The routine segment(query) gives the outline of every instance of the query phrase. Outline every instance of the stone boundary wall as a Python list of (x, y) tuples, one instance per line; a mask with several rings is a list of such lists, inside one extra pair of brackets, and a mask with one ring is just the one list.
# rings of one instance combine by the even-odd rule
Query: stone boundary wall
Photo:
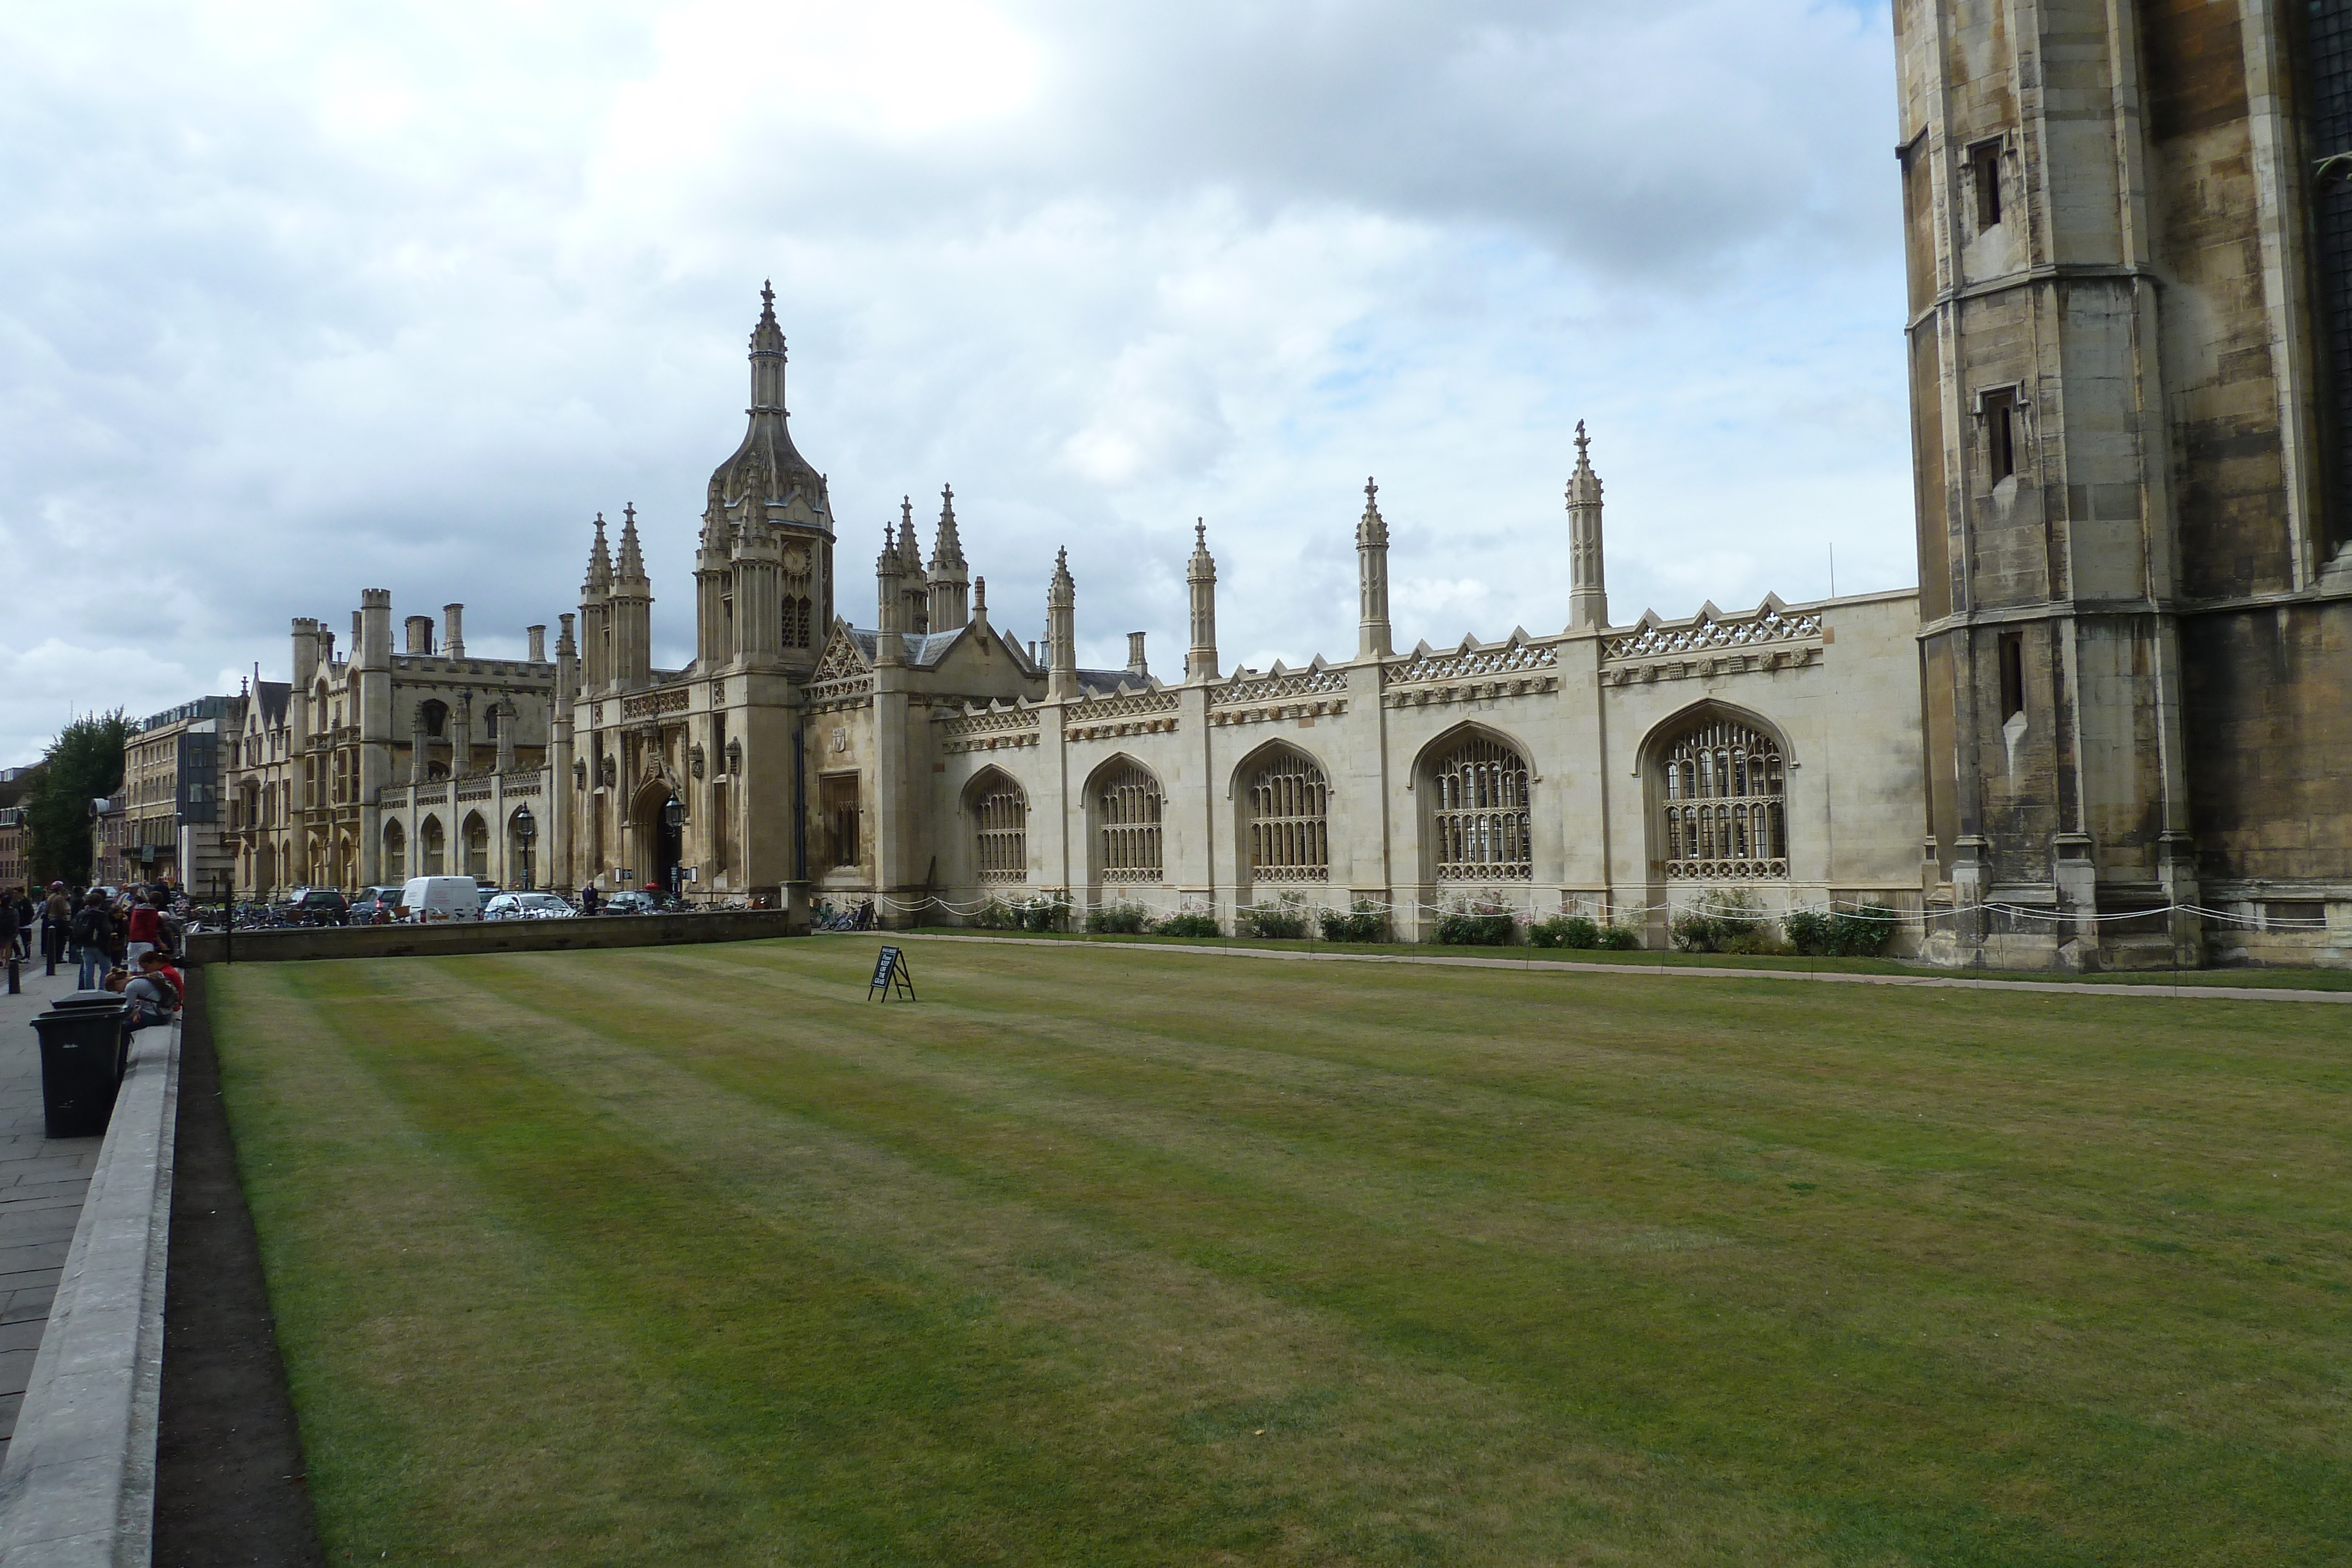
[(573, 950), (742, 941), (808, 935), (807, 915), (789, 910), (747, 910), (713, 913), (407, 925), (305, 927), (192, 935), (187, 941), (189, 962), (199, 965), (223, 960), (225, 947), (231, 961), (277, 962), (289, 960)]
[(0, 1481), (0, 1559), (14, 1568), (121, 1568), (151, 1561), (165, 1291), (182, 1025), (134, 1035), (130, 1059), (38, 1351)]

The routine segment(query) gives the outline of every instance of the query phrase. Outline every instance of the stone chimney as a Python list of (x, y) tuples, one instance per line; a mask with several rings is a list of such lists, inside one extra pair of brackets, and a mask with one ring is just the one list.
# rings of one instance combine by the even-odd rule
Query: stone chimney
[(434, 622), (428, 615), (412, 615), (404, 619), (405, 639), (405, 653), (411, 656), (430, 656), (433, 651)]
[(462, 603), (445, 604), (445, 630), (443, 639), (446, 655), (454, 661), (465, 657), (464, 650), (462, 621), (464, 607)]
[(528, 660), (535, 664), (546, 662), (546, 627), (543, 623), (527, 627), (528, 649)]
[(1149, 674), (1145, 652), (1146, 632), (1139, 631), (1129, 632), (1129, 652), (1127, 673), (1135, 676), (1149, 679)]

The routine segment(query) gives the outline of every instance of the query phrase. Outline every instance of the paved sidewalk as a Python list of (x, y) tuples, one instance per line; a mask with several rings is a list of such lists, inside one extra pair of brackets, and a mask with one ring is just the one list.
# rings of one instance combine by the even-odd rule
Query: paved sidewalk
[(72, 992), (75, 976), (69, 965), (47, 977), (37, 960), (23, 972), (23, 995), (7, 996), (0, 977), (0, 1461), (4, 1459), (103, 1138), (50, 1140), (44, 1135), (38, 1043), (28, 1020), (46, 1009), (51, 998)]

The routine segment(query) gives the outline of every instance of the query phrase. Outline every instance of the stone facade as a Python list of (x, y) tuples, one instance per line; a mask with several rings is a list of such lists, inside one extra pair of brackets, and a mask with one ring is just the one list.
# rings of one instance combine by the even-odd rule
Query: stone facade
[(442, 640), (436, 647), (431, 617), (408, 617), (402, 652), (394, 652), (390, 592), (366, 589), (352, 619), (352, 653), (338, 657), (333, 633), (308, 617), (292, 622), (292, 681), (283, 685), (257, 681), (246, 707), (227, 779), (237, 890), (260, 898), (295, 885), (360, 886), (400, 883), (409, 875), (445, 871), (509, 886), (537, 886), (543, 853), (538, 825), (550, 797), (556, 719), (572, 678), (568, 644), (549, 658), (542, 626), (528, 627), (529, 655), (521, 661), (472, 658), (464, 646), (462, 603), (445, 606)]
[(1932, 951), (1955, 961), (2081, 967), (2200, 962), (2207, 955), (2352, 961), (2352, 573), (2345, 456), (2352, 438), (2352, 190), (2323, 161), (2352, 150), (2352, 6), (2189, 0), (2121, 6), (2079, 1), (1896, 0), (1927, 750), (1926, 889), (1941, 919)]
[(1757, 893), (1768, 907), (1867, 900), (1917, 910), (1920, 755), (1916, 596), (1906, 591), (1611, 624), (1603, 579), (1601, 486), (1580, 439), (1564, 519), (1573, 544), (1562, 631), (1393, 652), (1387, 596), (1387, 529), (1370, 484), (1358, 525), (1360, 637), (1351, 658), (1224, 674), (1216, 651), (1215, 566), (1202, 528), (1188, 569), (1190, 640), (1181, 680), (1153, 678), (1137, 634), (1124, 671), (1076, 666), (1076, 583), (1058, 562), (1046, 586), (1046, 647), (1039, 656), (992, 623), (985, 579), (970, 575), (947, 490), (926, 564), (908, 503), (881, 532), (870, 630), (835, 612), (830, 598), (835, 524), (824, 478), (792, 446), (783, 403), (783, 337), (766, 308), (752, 336), (751, 429), (709, 484), (695, 560), (697, 656), (680, 672), (649, 665), (650, 584), (633, 509), (614, 562), (599, 519), (581, 603), (583, 656), (562, 791), (569, 881), (612, 887), (678, 878), (691, 897), (730, 898), (800, 882), (834, 897), (880, 896), (885, 916), (1038, 894), (1215, 914), (1297, 894), (1314, 905), (1384, 904), (1404, 935), (1423, 934), (1450, 904), (1493, 902), (1540, 915), (1580, 907), (1643, 924), (1660, 941), (1670, 908), (1726, 886)]

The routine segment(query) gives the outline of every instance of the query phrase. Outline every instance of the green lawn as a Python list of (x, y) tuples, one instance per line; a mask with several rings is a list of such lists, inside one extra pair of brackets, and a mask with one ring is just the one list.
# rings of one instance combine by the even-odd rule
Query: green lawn
[(2351, 1019), (2329, 1005), (1987, 993), (1558, 972), (1210, 961), (1135, 949), (915, 943), (919, 1006), (866, 1003), (873, 939), (612, 952), (215, 967), (207, 982), (224, 1079), (331, 1561), (562, 1564), (2305, 1564), (2352, 1560)]

